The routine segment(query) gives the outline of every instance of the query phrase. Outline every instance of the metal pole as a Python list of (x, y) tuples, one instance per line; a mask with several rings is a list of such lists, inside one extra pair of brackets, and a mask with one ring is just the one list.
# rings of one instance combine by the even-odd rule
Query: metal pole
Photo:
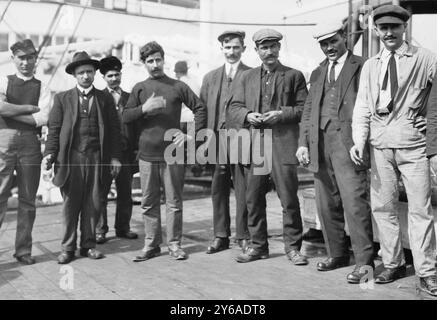
[[(363, 30), (362, 45), (362, 56), (364, 59), (368, 59), (369, 55), (369, 30), (368, 28), (365, 30)], [(363, 2), (364, 7), (366, 7), (369, 3), (369, 1), (368, 0), (364, 0)]]
[(405, 36), (405, 40), (411, 44), (412, 40), (412, 33), (413, 15), (413, 10), (411, 5), (408, 5), (406, 9), (410, 12), (410, 20), (408, 21), (407, 28)]
[(348, 3), (348, 17), (347, 36), (347, 46), (349, 50), (353, 51), (353, 45), (352, 36), (353, 38), (352, 31), (352, 22), (353, 24), (352, 18), (353, 20), (352, 13), (353, 15), (352, 8), (352, 0), (349, 0)]

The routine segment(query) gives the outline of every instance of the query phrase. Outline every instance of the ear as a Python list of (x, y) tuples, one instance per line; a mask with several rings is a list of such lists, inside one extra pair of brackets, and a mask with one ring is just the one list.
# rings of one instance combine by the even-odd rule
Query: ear
[(246, 48), (245, 44), (243, 47), (242, 45), (242, 52), (245, 52)]

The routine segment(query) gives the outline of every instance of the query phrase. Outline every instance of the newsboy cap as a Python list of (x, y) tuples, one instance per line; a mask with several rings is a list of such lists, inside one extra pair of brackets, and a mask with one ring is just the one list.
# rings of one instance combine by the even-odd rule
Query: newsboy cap
[(117, 57), (111, 56), (107, 57), (106, 57), (100, 60), (100, 72), (104, 75), (109, 71), (116, 71), (120, 72), (122, 68), (122, 64), (120, 60)]
[(19, 41), (13, 44), (10, 48), (10, 49), (14, 55), (19, 50), (25, 53), (26, 55), (31, 54), (36, 54), (37, 52), (31, 39), (25, 39), (25, 40)]
[(410, 13), (405, 9), (400, 6), (396, 5), (387, 4), (378, 7), (373, 10), (373, 20), (375, 24), (381, 24), (385, 23), (390, 24), (402, 24), (408, 21), (410, 17)]
[(258, 31), (253, 35), (252, 40), (257, 44), (261, 43), (265, 41), (278, 41), (282, 40), (283, 36), (281, 33), (275, 30), (266, 28)]
[(316, 40), (320, 42), (321, 41), (329, 38), (335, 35), (338, 31), (343, 30), (344, 25), (341, 21), (337, 19), (338, 20), (328, 20), (328, 21), (317, 24), (314, 31), (313, 36)]
[(245, 37), (245, 32), (240, 30), (229, 30), (222, 32), (217, 38), (219, 42), (223, 42), (223, 40), (226, 36), (233, 35), (240, 37), (244, 39)]
[(174, 68), (174, 72), (185, 72), (185, 74), (188, 70), (187, 62), (185, 61), (177, 61)]
[(94, 66), (96, 70), (100, 68), (100, 62), (97, 60), (91, 59), (87, 52), (83, 51), (78, 51), (80, 52), (76, 52), (73, 56), (72, 62), (67, 65), (65, 71), (69, 74), (73, 74), (76, 68), (80, 66), (89, 64)]

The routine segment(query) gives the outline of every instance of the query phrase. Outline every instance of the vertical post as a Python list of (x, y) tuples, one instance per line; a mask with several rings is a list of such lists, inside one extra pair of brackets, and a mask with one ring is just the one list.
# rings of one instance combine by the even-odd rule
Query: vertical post
[(348, 17), (347, 36), (347, 46), (349, 50), (353, 51), (353, 40), (352, 26), (353, 22), (352, 11), (352, 0), (349, 0), (348, 3)]
[[(363, 41), (362, 46), (362, 56), (365, 60), (366, 59), (369, 57), (369, 30), (368, 28), (365, 30), (363, 30), (362, 41)], [(369, 2), (368, 0), (363, 0), (363, 6), (366, 8), (368, 6)], [(367, 15), (363, 16), (366, 17), (366, 16)]]
[(409, 11), (410, 15), (410, 20), (408, 21), (407, 28), (405, 36), (405, 40), (409, 43), (411, 44), (412, 40), (412, 32), (413, 14), (413, 10), (411, 5), (408, 5), (406, 9)]

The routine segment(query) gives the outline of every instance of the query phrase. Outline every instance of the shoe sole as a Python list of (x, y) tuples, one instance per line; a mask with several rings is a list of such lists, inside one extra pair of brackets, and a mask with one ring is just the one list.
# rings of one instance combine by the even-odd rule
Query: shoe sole
[(244, 263), (251, 262), (263, 259), (268, 259), (269, 257), (269, 255), (262, 255), (258, 257), (259, 258), (248, 260), (244, 260), (238, 259), (238, 258), (237, 256), (236, 261), (240, 263)]
[(391, 283), (399, 279), (406, 277), (406, 274), (400, 274), (402, 275), (398, 275), (394, 277), (388, 281), (384, 281), (378, 280), (376, 277), (374, 282), (377, 284), (386, 284)]
[(317, 267), (317, 270), (322, 272), (331, 271), (336, 269), (346, 267), (350, 265), (348, 264), (341, 264), (339, 265), (334, 268), (329, 269), (325, 269)]
[(437, 292), (433, 293), (430, 291), (426, 289), (419, 285), (417, 285), (416, 288), (416, 290), (427, 293), (428, 294), (432, 296), (437, 297)]
[(141, 262), (151, 259), (155, 257), (160, 256), (161, 253), (156, 253), (149, 257), (145, 258), (138, 256), (132, 259), (133, 262)]
[(227, 248), (223, 248), (210, 250), (209, 248), (207, 249), (206, 254), (213, 254), (229, 249), (229, 247)]
[(62, 262), (58, 261), (56, 262), (59, 264), (67, 264), (71, 262), (76, 258), (74, 257), (70, 259), (70, 260)]

